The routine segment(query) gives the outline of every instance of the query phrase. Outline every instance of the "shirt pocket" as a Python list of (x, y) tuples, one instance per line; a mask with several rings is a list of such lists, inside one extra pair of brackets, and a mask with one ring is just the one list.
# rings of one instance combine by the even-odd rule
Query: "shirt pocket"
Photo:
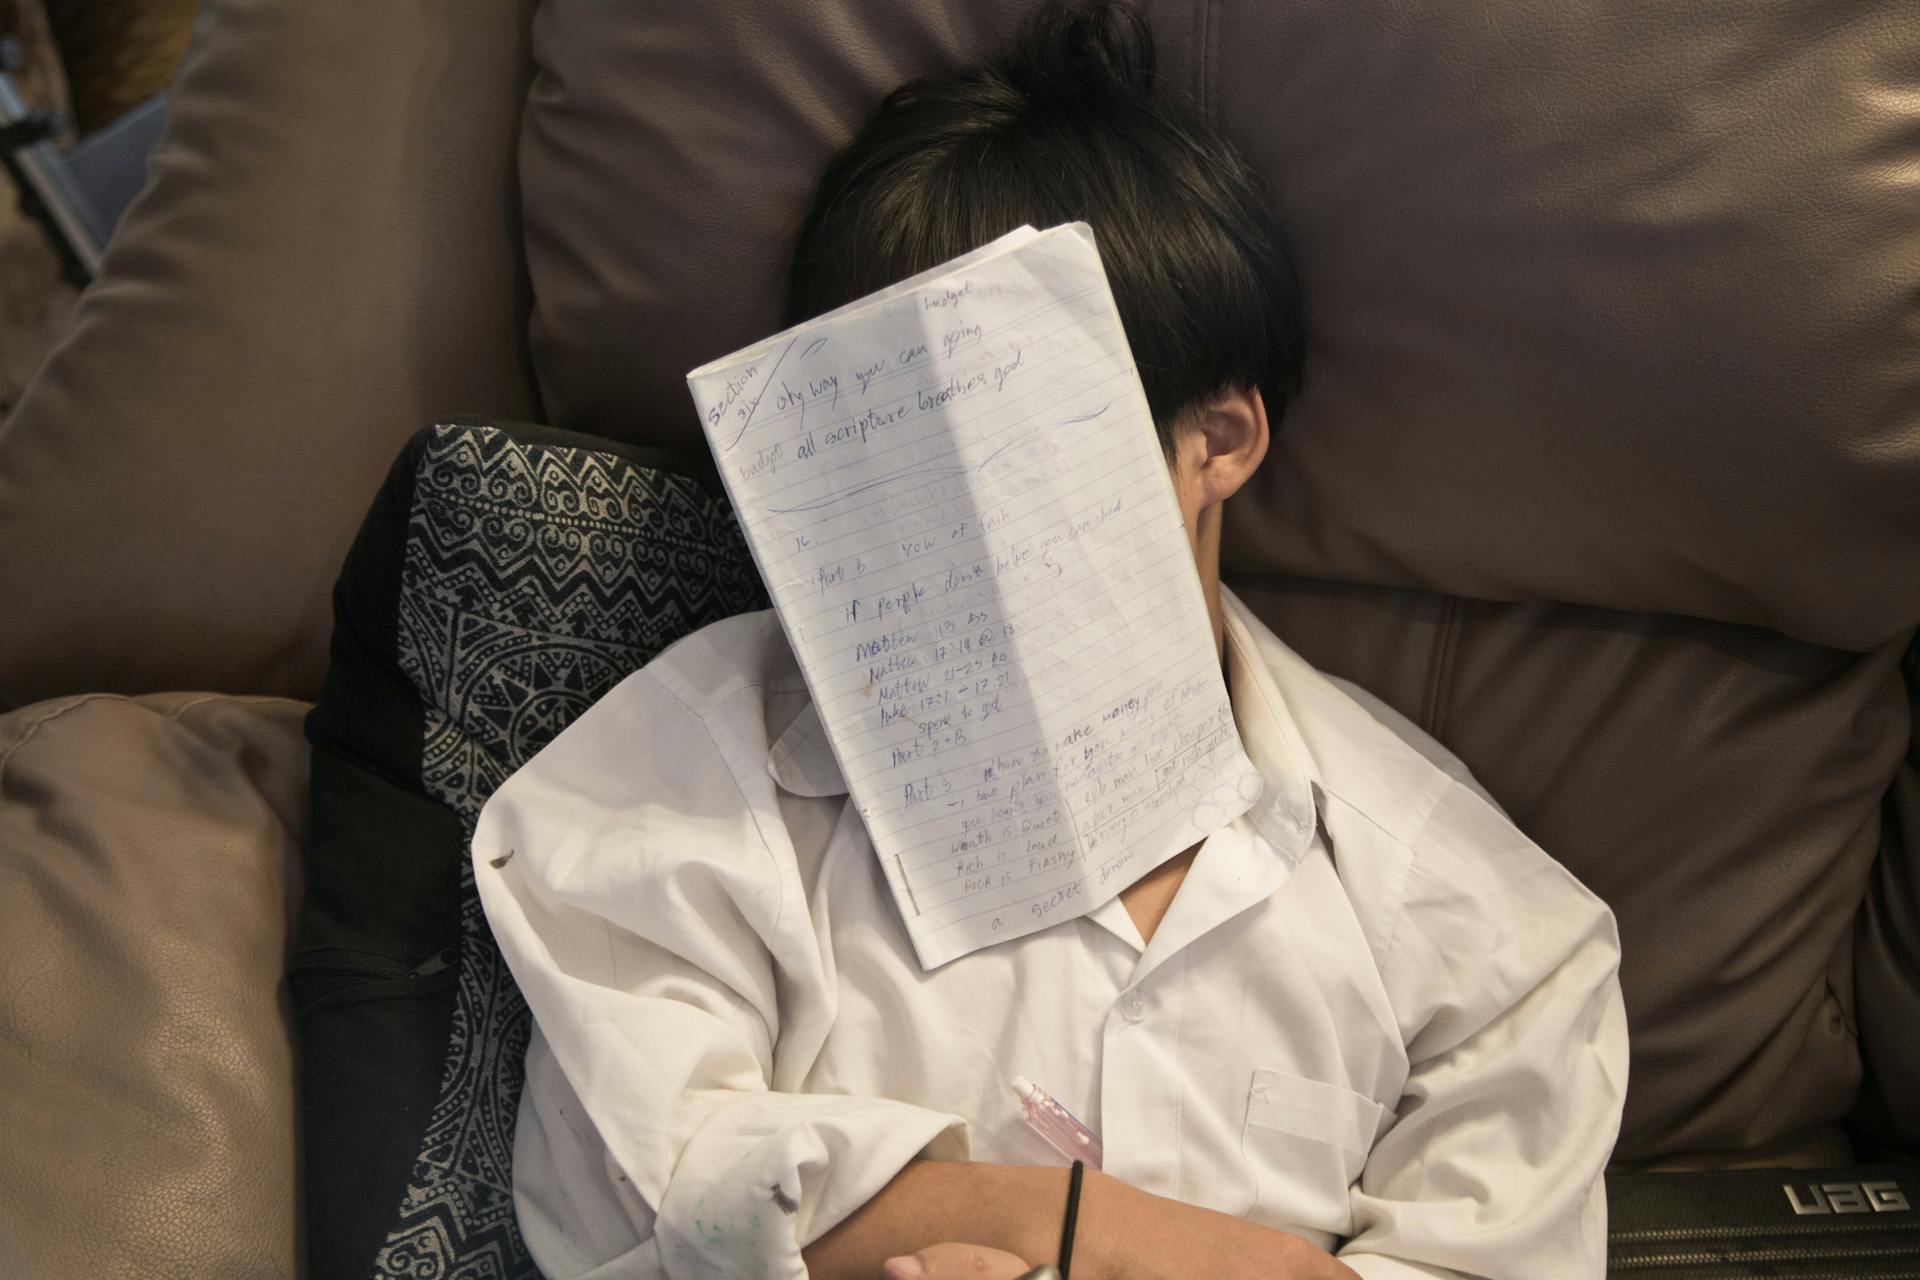
[(1345, 1237), (1351, 1233), (1350, 1189), (1364, 1167), (1386, 1108), (1359, 1092), (1269, 1068), (1255, 1068), (1250, 1085), (1241, 1149), (1255, 1185), (1255, 1200), (1247, 1217), (1264, 1225), (1285, 1228), (1309, 1228)]

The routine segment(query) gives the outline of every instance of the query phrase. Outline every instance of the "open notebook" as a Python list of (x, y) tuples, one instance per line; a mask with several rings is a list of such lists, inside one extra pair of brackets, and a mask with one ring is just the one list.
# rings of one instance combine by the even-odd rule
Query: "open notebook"
[(688, 380), (721, 473), (924, 968), (1094, 910), (1151, 869), (1246, 811), (1262, 788), (1236, 732), (1195, 565), (1163, 456), (1089, 227), (1076, 223), (1040, 232), (1026, 226), (967, 255), (689, 373)]

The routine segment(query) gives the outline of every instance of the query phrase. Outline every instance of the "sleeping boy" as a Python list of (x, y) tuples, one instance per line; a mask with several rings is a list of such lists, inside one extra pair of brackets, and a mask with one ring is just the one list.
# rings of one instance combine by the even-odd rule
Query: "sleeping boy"
[(516, 1144), (514, 1190), (525, 1241), (549, 1277), (825, 1276), (1010, 1280), (1057, 1253), (1069, 1174), (1024, 1125), (1008, 1077), (1031, 1078), (1101, 1137), (1105, 1161), (1081, 1186), (1072, 1275), (1106, 1277), (1601, 1277), (1605, 1259), (1603, 1172), (1620, 1120), (1627, 1062), (1616, 931), (1609, 911), (1518, 831), (1444, 750), (1382, 704), (1311, 669), (1219, 583), (1222, 507), (1259, 468), (1301, 360), (1299, 290), (1254, 175), (1224, 140), (1152, 97), (1152, 44), (1138, 13), (1112, 4), (1050, 4), (998, 60), (904, 85), (825, 171), (795, 248), (787, 310), (796, 323), (965, 253), (1022, 224), (1091, 223), (1152, 412), (1198, 570), (1240, 737), (1266, 788), (1254, 807), (1085, 914), (923, 971), (775, 614), (739, 616), (690, 636), (606, 696), (494, 794), (474, 839), (475, 872), (488, 919), (535, 1016)]

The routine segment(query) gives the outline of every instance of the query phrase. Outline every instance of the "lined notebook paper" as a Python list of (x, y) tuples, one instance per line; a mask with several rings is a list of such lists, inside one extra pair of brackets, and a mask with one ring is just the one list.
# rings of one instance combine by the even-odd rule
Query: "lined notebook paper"
[(1077, 223), (1040, 232), (1024, 227), (973, 253), (697, 370), (687, 377), (721, 473), (924, 968), (1092, 911), (1161, 863), (1249, 809), (1262, 787), (1236, 732), (1190, 544), (1090, 229)]

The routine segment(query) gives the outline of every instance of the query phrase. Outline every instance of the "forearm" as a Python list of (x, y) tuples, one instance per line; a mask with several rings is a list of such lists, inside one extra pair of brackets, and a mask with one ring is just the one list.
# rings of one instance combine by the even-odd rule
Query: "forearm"
[[(1069, 1179), (1067, 1169), (922, 1159), (910, 1163), (862, 1207), (802, 1251), (811, 1276), (823, 1280), (879, 1280), (885, 1259), (913, 1253), (934, 1241), (954, 1240), (1004, 1250), (1036, 1263), (1056, 1258)], [(1087, 1191), (1095, 1194), (1096, 1175), (1089, 1175)]]
[[(909, 1165), (863, 1207), (803, 1251), (811, 1276), (836, 1280), (879, 1280), (886, 1259), (915, 1253), (936, 1242), (955, 1241), (1010, 1253), (1033, 1265), (1057, 1259), (1068, 1180), (1066, 1169), (920, 1160)], [(1192, 1275), (1269, 1280), (1359, 1280), (1350, 1269), (1298, 1236), (1140, 1190), (1107, 1175), (1090, 1171), (1085, 1175), (1078, 1216), (1072, 1273), (1083, 1280), (1167, 1280)]]

